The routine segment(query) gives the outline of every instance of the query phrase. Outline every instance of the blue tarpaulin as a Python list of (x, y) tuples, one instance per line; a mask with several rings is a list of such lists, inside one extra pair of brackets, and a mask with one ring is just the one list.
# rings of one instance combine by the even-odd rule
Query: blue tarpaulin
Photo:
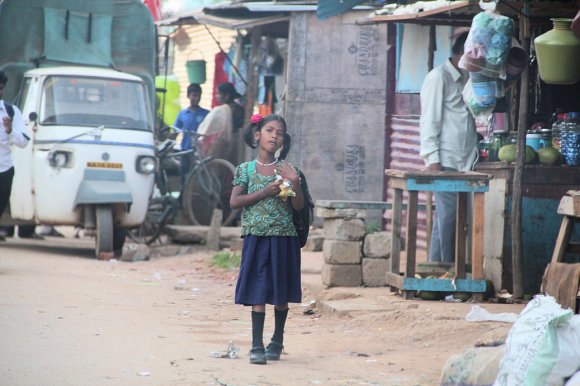
[(319, 0), (317, 8), (317, 18), (323, 20), (335, 16), (339, 15), (367, 1), (364, 0), (344, 0), (340, 1), (334, 0)]

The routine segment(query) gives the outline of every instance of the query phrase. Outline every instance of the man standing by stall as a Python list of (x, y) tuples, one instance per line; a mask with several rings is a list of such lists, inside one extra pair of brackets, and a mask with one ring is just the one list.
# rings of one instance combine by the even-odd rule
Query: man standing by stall
[[(11, 144), (21, 147), (25, 147), (30, 138), (25, 134), (25, 127), (22, 115), (18, 108), (7, 103), (3, 99), (4, 89), (8, 79), (4, 72), (0, 70), (0, 166), (0, 217), (1, 217), (9, 202), (14, 174), (14, 167), (11, 154)], [(0, 239), (3, 239), (3, 235), (0, 235)]]
[[(462, 97), (462, 91), (469, 78), (468, 73), (458, 67), (459, 60), (463, 54), (465, 41), (469, 33), (463, 32), (455, 38), (452, 45), (452, 56), (443, 64), (435, 68), (427, 74), (421, 90), (420, 153), (424, 160), (428, 171), (468, 171), (472, 169), (477, 157), (477, 135), (474, 120)], [(455, 226), (457, 193), (449, 192), (435, 192), (436, 211), (429, 253), (429, 262), (453, 262), (455, 255)]]

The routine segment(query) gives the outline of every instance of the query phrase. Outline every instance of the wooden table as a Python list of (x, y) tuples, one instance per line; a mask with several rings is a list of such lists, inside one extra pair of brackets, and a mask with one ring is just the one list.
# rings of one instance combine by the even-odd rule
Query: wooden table
[[(391, 288), (402, 292), (405, 299), (413, 298), (416, 291), (465, 292), (473, 292), (475, 300), (482, 300), (482, 295), (486, 290), (486, 283), (483, 279), (483, 239), (484, 217), (484, 193), (489, 190), (490, 175), (476, 172), (451, 172), (401, 171), (388, 168), (385, 173), (389, 180), (390, 187), (394, 189), (392, 208), (392, 223), (391, 270), (386, 275), (386, 282)], [(455, 271), (456, 279), (415, 279), (418, 195), (419, 191), (435, 192), (440, 191), (458, 193), (456, 223)], [(466, 279), (465, 269), (467, 238), (467, 202), (469, 193), (473, 193), (472, 258), (472, 279)], [(407, 214), (406, 243), (407, 258), (404, 277), (400, 271), (401, 229), (404, 191), (408, 193)]]

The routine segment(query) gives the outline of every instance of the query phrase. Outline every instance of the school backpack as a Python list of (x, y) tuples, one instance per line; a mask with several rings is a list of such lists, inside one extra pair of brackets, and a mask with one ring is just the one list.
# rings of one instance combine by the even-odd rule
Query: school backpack
[(304, 198), (304, 205), (302, 209), (298, 210), (293, 210), (293, 221), (297, 232), (301, 247), (304, 247), (307, 241), (310, 227), (313, 222), (313, 214), (314, 204), (308, 188), (305, 176), (302, 171), (299, 171), (300, 183)]
[[(314, 204), (311, 196), (310, 195), (304, 172), (299, 171), (300, 183), (304, 198), (304, 205), (302, 209), (298, 210), (293, 209), (293, 222), (298, 235), (298, 238), (300, 243), (300, 247), (304, 247), (307, 241), (310, 228), (313, 222), (313, 214)], [(251, 175), (256, 168), (254, 161), (248, 163), (248, 175)]]

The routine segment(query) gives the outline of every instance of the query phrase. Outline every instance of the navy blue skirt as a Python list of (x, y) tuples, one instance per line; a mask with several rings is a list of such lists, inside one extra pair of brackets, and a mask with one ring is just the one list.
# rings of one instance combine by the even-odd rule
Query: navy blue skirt
[(235, 304), (258, 305), (263, 304), (280, 305), (288, 303), (300, 303), (302, 299), (301, 284), (301, 260), (299, 240), (294, 236), (262, 236), (246, 235), (243, 242), (241, 266), (235, 293)]

